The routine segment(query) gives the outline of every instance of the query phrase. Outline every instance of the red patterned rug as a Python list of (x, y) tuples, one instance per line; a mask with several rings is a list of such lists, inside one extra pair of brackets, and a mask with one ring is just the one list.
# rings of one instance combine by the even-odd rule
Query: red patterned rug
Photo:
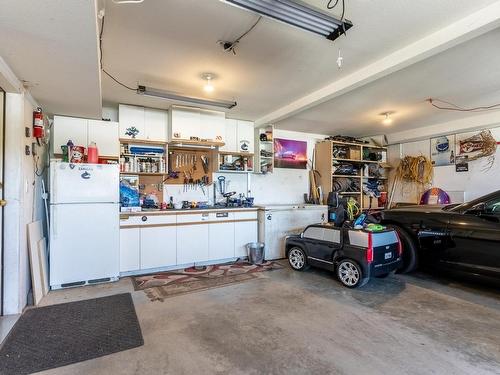
[(175, 295), (224, 286), (257, 278), (260, 272), (284, 268), (276, 262), (268, 261), (260, 265), (255, 265), (245, 262), (206, 266), (201, 269), (193, 267), (180, 270), (170, 271), (140, 276), (132, 277), (135, 290), (144, 290), (148, 295), (151, 300), (158, 300), (163, 301), (163, 298)]

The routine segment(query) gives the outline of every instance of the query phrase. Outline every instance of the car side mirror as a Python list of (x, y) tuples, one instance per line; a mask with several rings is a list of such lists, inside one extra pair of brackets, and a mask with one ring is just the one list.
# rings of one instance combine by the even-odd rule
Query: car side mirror
[(485, 212), (485, 205), (484, 203), (480, 203), (465, 211), (464, 213), (466, 214), (479, 216)]

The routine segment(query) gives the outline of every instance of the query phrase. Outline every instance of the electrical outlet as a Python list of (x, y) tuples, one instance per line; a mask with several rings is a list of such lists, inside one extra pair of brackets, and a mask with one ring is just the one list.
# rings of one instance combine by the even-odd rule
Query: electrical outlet
[(26, 138), (30, 138), (31, 136), (31, 128), (29, 127), (25, 127), (25, 136)]
[(36, 143), (34, 142), (33, 142), (31, 147), (31, 151), (33, 156), (37, 155), (36, 147)]
[(30, 154), (31, 156), (31, 150), (29, 145), (25, 145), (25, 155), (29, 156)]

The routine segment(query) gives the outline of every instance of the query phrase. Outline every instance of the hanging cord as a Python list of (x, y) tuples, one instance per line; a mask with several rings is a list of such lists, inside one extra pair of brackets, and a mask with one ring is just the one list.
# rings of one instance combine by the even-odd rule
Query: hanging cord
[(263, 16), (259, 16), (259, 17), (255, 23), (246, 31), (240, 36), (232, 42), (220, 40), (217, 43), (221, 45), (224, 49), (224, 51), (228, 52), (232, 52), (235, 56), (236, 55), (236, 51), (235, 49), (237, 45), (241, 40), (243, 38), (251, 32), (257, 25), (261, 20)]
[[(342, 24), (343, 34), (346, 35), (345, 22), (344, 24), (345, 15), (345, 11), (346, 9), (345, 4), (345, 0), (342, 0), (342, 11), (340, 20)], [(326, 7), (330, 10), (334, 9), (338, 4), (340, 0), (334, 0), (329, 0)]]
[[(443, 100), (435, 98), (430, 98), (426, 100), (434, 107), (441, 110), (446, 110), (466, 112), (479, 112), (500, 109), (500, 103), (495, 104), (487, 106), (481, 106), (469, 108), (465, 108), (457, 105), (453, 103)], [(443, 106), (435, 103), (435, 102), (442, 103), (446, 104), (448, 106)]]
[(101, 29), (99, 35), (99, 40), (100, 60), (100, 67), (103, 73), (104, 73), (110, 78), (118, 84), (129, 90), (136, 92), (138, 90), (135, 88), (133, 88), (121, 82), (116, 78), (105, 70), (103, 66), (103, 58), (102, 39), (104, 30), (105, 20), (105, 16), (102, 16), (101, 25)]

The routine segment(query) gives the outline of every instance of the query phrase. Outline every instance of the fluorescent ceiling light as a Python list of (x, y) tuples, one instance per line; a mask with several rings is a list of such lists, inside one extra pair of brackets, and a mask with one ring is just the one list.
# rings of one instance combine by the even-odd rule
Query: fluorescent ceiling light
[(185, 96), (175, 93), (162, 90), (139, 85), (137, 89), (137, 94), (152, 97), (172, 100), (174, 101), (213, 107), (220, 107), (230, 109), (236, 106), (238, 104), (234, 101), (218, 100), (214, 100), (195, 97), (191, 97)]
[(321, 10), (312, 7), (296, 0), (222, 0), (233, 5), (285, 23), (322, 36), (330, 40), (334, 40), (354, 25), (348, 20), (340, 20)]

